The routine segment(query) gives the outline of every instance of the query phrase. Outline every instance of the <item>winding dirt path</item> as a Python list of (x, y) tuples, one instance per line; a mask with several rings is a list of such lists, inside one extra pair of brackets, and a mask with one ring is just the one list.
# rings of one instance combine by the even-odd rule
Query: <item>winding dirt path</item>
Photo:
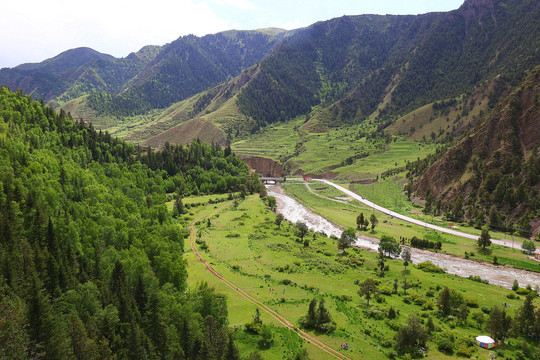
[(260, 301), (234, 284), (234, 283), (220, 274), (207, 262), (199, 251), (196, 244), (196, 231), (193, 223), (189, 224), (190, 236), (190, 240), (191, 248), (195, 256), (206, 269), (222, 282), (228, 286), (234, 291), (247, 300), (259, 307), (263, 311), (267, 313), (285, 327), (295, 332), (299, 336), (308, 342), (337, 359), (352, 360), (352, 359), (319, 340), (315, 337), (302, 330), (293, 324), (283, 316), (273, 309)]
[[(455, 230), (450, 229), (424, 222), (390, 210), (376, 204), (353, 192), (343, 187), (325, 179), (311, 179), (313, 180), (322, 182), (335, 188), (355, 199), (376, 210), (395, 218), (421, 226), (449, 234), (474, 240), (476, 241), (479, 237), (478, 235), (474, 235)], [(513, 241), (506, 239), (499, 240), (491, 239), (491, 243), (503, 246), (517, 249), (521, 249), (522, 242), (517, 241)]]

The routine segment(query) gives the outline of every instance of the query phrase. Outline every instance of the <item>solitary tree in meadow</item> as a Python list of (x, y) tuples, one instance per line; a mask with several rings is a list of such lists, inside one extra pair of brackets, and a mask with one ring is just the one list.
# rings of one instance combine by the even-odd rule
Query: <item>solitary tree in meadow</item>
[(379, 257), (378, 264), (377, 262), (380, 271), (379, 274), (380, 277), (384, 277), (385, 275), (385, 271), (389, 269), (388, 268), (386, 264), (386, 260), (383, 252), (379, 247)]
[(451, 296), (450, 291), (448, 287), (444, 287), (441, 291), (439, 295), (437, 304), (439, 309), (442, 313), (445, 316), (450, 315), (451, 309)]
[(404, 261), (404, 270), (406, 271), (409, 264), (411, 260), (411, 255), (410, 248), (406, 247), (404, 247), (403, 252), (402, 250), (401, 256)]
[(275, 224), (278, 226), (278, 230), (279, 229), (282, 222), (284, 218), (282, 214), (280, 213), (279, 212), (276, 216), (275, 220)]
[(297, 232), (297, 236), (299, 236), (303, 242), (304, 239), (304, 237), (308, 232), (309, 230), (307, 224), (301, 221), (297, 221), (296, 224)]
[(534, 241), (524, 240), (521, 247), (525, 251), (531, 252), (531, 253), (536, 251), (536, 247), (534, 243)]
[(349, 228), (344, 231), (343, 232), (339, 240), (338, 241), (338, 249), (343, 251), (346, 252), (346, 249), (350, 247), (356, 240), (356, 234), (355, 229), (351, 228)]
[(484, 226), (482, 229), (482, 231), (481, 235), (478, 239), (477, 241), (478, 247), (479, 247), (483, 250), (484, 250), (491, 245), (491, 241), (488, 227)]
[(365, 214), (361, 213), (357, 216), (356, 220), (357, 226), (357, 228), (360, 230), (362, 230), (364, 226), (364, 215)]
[(414, 351), (417, 351), (418, 347), (424, 345), (428, 338), (427, 332), (422, 325), (419, 318), (414, 315), (410, 315), (406, 322), (406, 324), (401, 327), (395, 337), (396, 343), (396, 349), (401, 350), (414, 349)]
[(506, 313), (504, 309), (500, 310), (496, 305), (490, 314), (489, 320), (487, 325), (487, 329), (490, 334), (495, 340), (500, 340), (503, 344), (506, 337), (507, 337), (511, 327), (511, 317)]
[(377, 285), (374, 279), (370, 277), (366, 279), (362, 284), (361, 282), (360, 288), (358, 291), (358, 295), (365, 297), (367, 301), (367, 305), (369, 306), (369, 301), (373, 295), (374, 294), (378, 291)]
[(180, 215), (185, 213), (185, 211), (184, 206), (182, 200), (182, 196), (178, 194), (177, 194), (175, 198), (175, 208), (179, 216)]
[(380, 240), (379, 247), (379, 251), (383, 252), (384, 253), (388, 256), (392, 256), (397, 257), (400, 255), (401, 251), (401, 247), (396, 241), (393, 237), (387, 235), (383, 235)]

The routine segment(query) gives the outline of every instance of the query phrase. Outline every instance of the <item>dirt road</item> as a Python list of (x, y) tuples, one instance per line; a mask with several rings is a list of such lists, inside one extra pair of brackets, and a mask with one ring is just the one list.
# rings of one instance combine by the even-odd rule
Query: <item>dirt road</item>
[[(504, 266), (495, 266), (488, 263), (478, 262), (443, 254), (411, 248), (412, 262), (415, 264), (426, 261), (430, 261), (434, 264), (446, 270), (447, 273), (457, 275), (461, 277), (467, 277), (471, 275), (477, 275), (495, 285), (507, 288), (511, 288), (515, 278), (522, 288), (528, 284), (533, 287), (540, 284), (540, 273), (535, 273)], [(329, 236), (330, 235), (341, 236), (342, 229), (325, 219), (321, 216), (312, 212), (293, 198), (285, 194), (279, 186), (274, 186), (267, 189), (268, 194), (276, 198), (278, 212), (282, 213), (287, 220), (294, 223), (300, 220), (306, 223), (308, 227), (317, 231), (322, 231)], [(356, 246), (373, 251), (377, 251), (378, 247), (378, 239), (368, 237), (363, 235), (357, 238)]]
[[(399, 219), (421, 226), (457, 236), (477, 240), (479, 236), (475, 235), (469, 234), (455, 230), (446, 228), (421, 221), (402, 214), (397, 213), (378, 205), (347, 189), (330, 181), (323, 179), (311, 179), (313, 180), (322, 182), (335, 188), (355, 199), (374, 209)], [(517, 241), (513, 241), (505, 239), (501, 240), (491, 239), (492, 243), (503, 246), (512, 248), (521, 249), (522, 242)]]
[(259, 307), (263, 311), (267, 313), (285, 327), (295, 332), (299, 336), (308, 342), (312, 344), (321, 350), (338, 359), (351, 360), (349, 357), (341, 353), (337, 350), (326, 344), (297, 327), (284, 317), (268, 306), (261, 302), (220, 274), (207, 262), (199, 251), (196, 244), (196, 231), (193, 223), (189, 225), (190, 233), (190, 240), (191, 248), (195, 256), (206, 269), (222, 282), (228, 286), (234, 291), (247, 300)]

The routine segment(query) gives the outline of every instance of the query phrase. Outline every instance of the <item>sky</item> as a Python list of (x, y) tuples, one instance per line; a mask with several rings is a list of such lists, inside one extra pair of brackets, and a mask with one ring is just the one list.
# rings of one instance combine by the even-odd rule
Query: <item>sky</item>
[(307, 26), (315, 22), (345, 15), (376, 14), (418, 14), (436, 11), (446, 11), (457, 9), (464, 0), (143, 0), (18, 0), (14, 1), (4, 1), (0, 8), (0, 68), (11, 67), (24, 63), (41, 61), (53, 57), (66, 50), (79, 47), (86, 47), (118, 57), (124, 57), (146, 45), (164, 45), (184, 35), (192, 34), (201, 36), (231, 29), (246, 30), (273, 27), (283, 28), (288, 30)]

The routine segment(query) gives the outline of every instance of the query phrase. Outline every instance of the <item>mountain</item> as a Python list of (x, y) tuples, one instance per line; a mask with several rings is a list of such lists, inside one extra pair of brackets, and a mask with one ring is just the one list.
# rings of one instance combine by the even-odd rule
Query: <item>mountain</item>
[(416, 193), (426, 198), (428, 211), (438, 212), (442, 211), (457, 219), (465, 220), (480, 226), (487, 222), (494, 228), (501, 229), (506, 227), (508, 223), (517, 222), (520, 233), (529, 237), (531, 230), (536, 233), (540, 228), (540, 149), (540, 66), (537, 66), (511, 94), (498, 104), (495, 108), (483, 121), (455, 143), (429, 167), (421, 173), (414, 187)]
[(116, 59), (110, 55), (100, 53), (90, 48), (84, 47), (68, 50), (52, 58), (39, 63), (28, 63), (20, 65), (14, 68), (16, 70), (23, 74), (27, 74), (38, 71), (44, 73), (59, 74), (69, 69), (79, 67), (90, 61), (96, 60), (112, 61)]
[[(402, 116), (434, 102), (456, 102), (459, 108), (472, 100), (471, 96), (478, 93), (495, 98), (489, 104), (491, 109), (500, 95), (523, 79), (527, 71), (540, 62), (538, 20), (540, 16), (540, 2), (528, 0), (503, 1), (497, 0), (468, 0), (459, 9), (445, 13), (433, 13), (415, 16), (378, 16), (374, 15), (346, 16), (314, 24), (306, 28), (297, 30), (282, 40), (272, 53), (252, 68), (246, 70), (220, 89), (228, 89), (224, 98), (224, 91), (208, 91), (198, 97), (210, 97), (206, 102), (207, 106), (190, 112), (186, 119), (212, 119), (225, 133), (228, 128), (242, 129), (240, 136), (246, 136), (264, 126), (306, 115), (305, 129), (354, 125), (368, 120), (383, 130)], [(499, 75), (503, 86), (493, 90), (492, 80)], [(488, 112), (487, 101), (480, 109)]]
[(157, 107), (165, 107), (237, 75), (242, 70), (256, 63), (269, 53), (278, 40), (285, 34), (284, 30), (271, 28), (252, 31), (228, 31), (200, 38), (191, 35), (182, 37), (171, 43), (161, 47), (147, 46), (125, 58), (118, 59), (88, 48), (81, 48), (69, 50), (55, 57), (36, 64), (23, 64), (11, 69), (0, 69), (0, 84), (8, 86), (13, 89), (21, 89), (35, 98), (57, 105), (84, 95), (94, 94), (87, 100), (96, 112), (122, 116), (139, 113)]
[(6, 85), (13, 89), (20, 89), (38, 99), (43, 99), (47, 101), (58, 96), (69, 87), (69, 74), (87, 63), (94, 61), (99, 61), (105, 63), (111, 62), (115, 60), (114, 56), (100, 53), (90, 48), (83, 47), (69, 50), (68, 50), (52, 58), (39, 63), (31, 63), (23, 64), (11, 69), (4, 68), (0, 70), (0, 81), (2, 85)]
[[(515, 84), (523, 77), (525, 71), (539, 63), (540, 57), (536, 49), (540, 41), (537, 25), (540, 14), (540, 4), (535, 1), (513, 1), (510, 7), (506, 2), (486, 0), (468, 0), (456, 11), (415, 16), (370, 16), (346, 17), (316, 24), (292, 36), (275, 52), (260, 64), (260, 71), (239, 96), (239, 105), (242, 113), (265, 123), (287, 119), (311, 111), (312, 107), (322, 105), (331, 115), (331, 124), (364, 120), (380, 106), (378, 116), (383, 119), (406, 113), (433, 101), (453, 98), (472, 91), (473, 87), (501, 73)], [(271, 87), (272, 81), (277, 81), (278, 86)]]
[(174, 103), (196, 94), (237, 75), (244, 69), (256, 63), (265, 57), (272, 49), (286, 32), (276, 29), (276, 31), (229, 31), (202, 37), (198, 37), (191, 35), (182, 37), (175, 41), (164, 46), (156, 57), (135, 76), (126, 83), (124, 88), (120, 94), (102, 93), (95, 93), (90, 95), (87, 101), (89, 106), (99, 114), (115, 115), (119, 117), (140, 114), (153, 108), (164, 108)]

